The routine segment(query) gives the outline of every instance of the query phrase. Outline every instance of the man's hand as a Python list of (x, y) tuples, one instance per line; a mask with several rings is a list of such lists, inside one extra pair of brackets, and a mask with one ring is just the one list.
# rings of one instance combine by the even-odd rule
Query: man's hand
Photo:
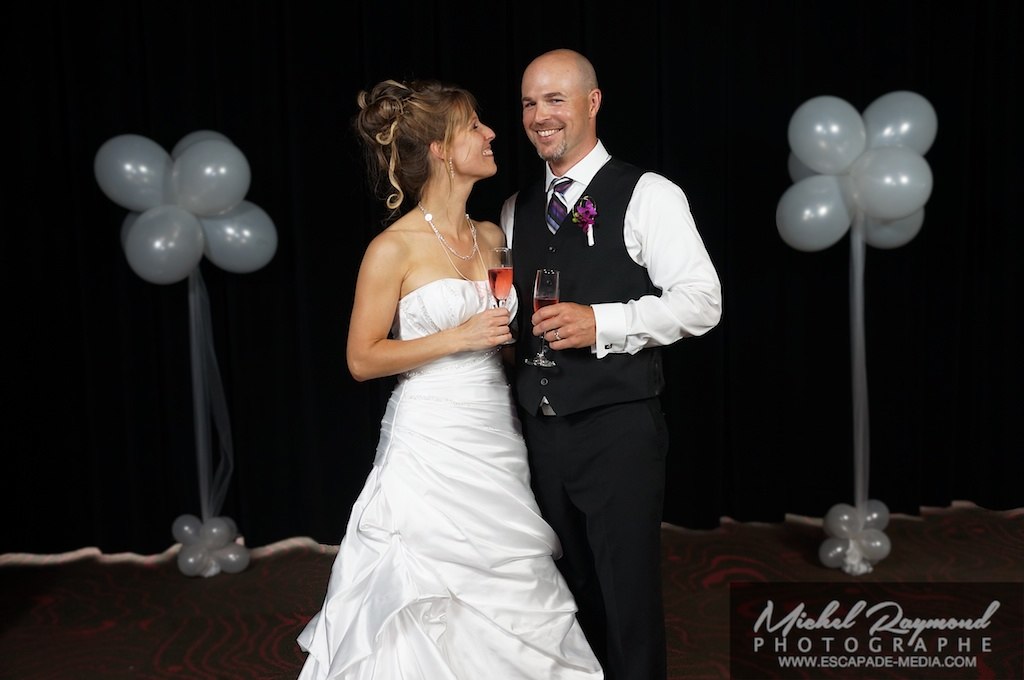
[(570, 302), (562, 302), (540, 308), (531, 318), (534, 336), (544, 336), (552, 350), (592, 347), (596, 341), (596, 325), (593, 307)]

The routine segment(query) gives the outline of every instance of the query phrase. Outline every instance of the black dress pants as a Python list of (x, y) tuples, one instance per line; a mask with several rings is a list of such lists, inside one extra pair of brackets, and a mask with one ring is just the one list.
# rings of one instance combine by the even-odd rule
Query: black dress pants
[(547, 416), (536, 413), (520, 413), (529, 454), (532, 486), (542, 513), (561, 541), (564, 556), (556, 562), (578, 602), (580, 624), (605, 670), (606, 680), (660, 680), (666, 678), (666, 653), (660, 570), (660, 545), (668, 436), (658, 398), (599, 407), (567, 416)]

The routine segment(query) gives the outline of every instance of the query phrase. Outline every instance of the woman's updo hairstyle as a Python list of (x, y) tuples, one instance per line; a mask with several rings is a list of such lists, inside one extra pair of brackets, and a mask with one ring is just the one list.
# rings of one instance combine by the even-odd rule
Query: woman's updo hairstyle
[(455, 131), (469, 123), (477, 108), (475, 98), (467, 90), (435, 81), (413, 81), (408, 83), (386, 80), (367, 91), (360, 92), (357, 99), (360, 110), (355, 119), (354, 126), (363, 145), (371, 189), (384, 200), (389, 209), (396, 212), (406, 200), (419, 201), (422, 189), (431, 175), (430, 143), (441, 142), (447, 156)]

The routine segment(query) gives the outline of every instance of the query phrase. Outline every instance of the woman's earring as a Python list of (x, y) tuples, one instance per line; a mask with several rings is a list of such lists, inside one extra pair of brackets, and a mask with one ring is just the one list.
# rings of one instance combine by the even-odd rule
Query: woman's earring
[(451, 179), (455, 178), (454, 177), (454, 171), (453, 164), (451, 158), (449, 158), (448, 161), (449, 174)]

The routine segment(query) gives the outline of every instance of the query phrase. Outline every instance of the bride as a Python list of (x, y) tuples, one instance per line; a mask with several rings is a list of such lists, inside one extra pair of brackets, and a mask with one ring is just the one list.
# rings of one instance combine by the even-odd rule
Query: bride
[(358, 381), (397, 374), (398, 382), (384, 414), (374, 465), (354, 506), (334, 564), (323, 606), (297, 639), (308, 654), (300, 679), (402, 680), (549, 679), (603, 678), (602, 672), (575, 618), (576, 605), (553, 560), (561, 551), (555, 534), (541, 518), (530, 488), (525, 447), (501, 364), (500, 347), (511, 340), (509, 321), (519, 303), (513, 290), (504, 308), (493, 305), (486, 280), (491, 248), (504, 244), (503, 232), (493, 223), (472, 221), (465, 208), (474, 183), (497, 172), (490, 145), (495, 133), (476, 116), (476, 102), (468, 91), (438, 83), (385, 81), (360, 94), (356, 129), (365, 148), (372, 184), (382, 190), (391, 211), (411, 208), (384, 230), (368, 246), (358, 276), (347, 348), (348, 367)]

